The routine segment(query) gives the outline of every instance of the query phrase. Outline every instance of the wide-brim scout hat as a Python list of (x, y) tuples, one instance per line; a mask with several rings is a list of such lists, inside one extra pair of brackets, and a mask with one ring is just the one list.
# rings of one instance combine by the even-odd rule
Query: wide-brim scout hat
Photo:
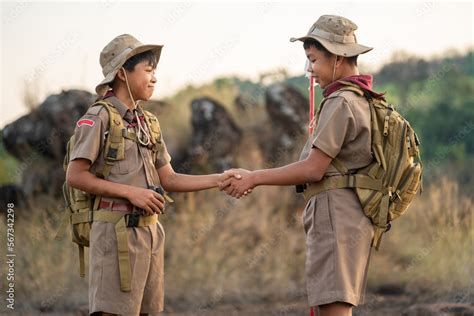
[(295, 38), (295, 37), (290, 38), (290, 42), (299, 41), (304, 41), (307, 39), (313, 39), (317, 41), (330, 52), (336, 55), (350, 57), (365, 53), (373, 49), (372, 47), (365, 46), (357, 43), (357, 40), (354, 31), (358, 28), (357, 25), (348, 19), (340, 16), (332, 15), (323, 15), (313, 24), (305, 36)]
[(113, 82), (117, 73), (126, 61), (133, 56), (144, 52), (150, 50), (155, 54), (157, 63), (158, 63), (163, 45), (146, 45), (137, 40), (136, 38), (128, 34), (123, 34), (116, 37), (104, 47), (100, 55), (100, 64), (102, 68), (102, 72), (105, 78), (96, 86), (96, 92), (99, 96), (103, 96), (109, 88), (109, 84)]

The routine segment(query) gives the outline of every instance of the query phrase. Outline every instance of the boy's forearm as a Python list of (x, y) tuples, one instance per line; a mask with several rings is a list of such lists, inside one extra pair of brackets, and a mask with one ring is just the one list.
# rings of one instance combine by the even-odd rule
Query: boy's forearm
[(163, 183), (165, 190), (171, 192), (190, 192), (208, 189), (213, 188), (218, 186), (219, 174), (199, 175), (189, 175), (183, 174), (175, 173)]
[(293, 163), (282, 167), (269, 169), (258, 170), (254, 171), (254, 181), (255, 185), (295, 185), (303, 183), (315, 182), (320, 180), (320, 176), (308, 168), (308, 164), (304, 161)]
[(121, 198), (128, 199), (128, 195), (130, 186), (124, 184), (116, 183), (102, 179), (97, 177), (89, 171), (83, 171), (68, 178), (67, 181), (70, 186), (97, 196), (103, 196), (115, 198)]

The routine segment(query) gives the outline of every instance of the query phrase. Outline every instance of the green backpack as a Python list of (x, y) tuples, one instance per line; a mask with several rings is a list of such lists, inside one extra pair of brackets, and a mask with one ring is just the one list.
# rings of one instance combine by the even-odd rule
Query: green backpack
[[(372, 245), (378, 250), (380, 245), (382, 234), (391, 228), (390, 222), (404, 214), (413, 200), (418, 190), (422, 191), (422, 166), (419, 147), (420, 143), (417, 136), (407, 120), (395, 110), (394, 106), (381, 99), (373, 98), (358, 86), (349, 82), (342, 82), (345, 86), (338, 91), (351, 91), (360, 96), (364, 96), (368, 99), (371, 116), (371, 148), (374, 158), (371, 164), (350, 174), (348, 168), (336, 157), (331, 164), (343, 175), (332, 177), (324, 178), (319, 182), (308, 184), (303, 193), (307, 202), (313, 195), (327, 190), (339, 188), (354, 188), (363, 208), (365, 215), (369, 217), (375, 229), (375, 233)], [(316, 115), (316, 122), (318, 121), (321, 110), (326, 100), (322, 99)]]
[[(121, 286), (121, 290), (126, 292), (131, 290), (131, 275), (128, 248), (128, 240), (126, 219), (122, 213), (99, 209), (101, 198), (69, 186), (65, 181), (63, 187), (63, 195), (65, 203), (65, 212), (55, 239), (62, 240), (66, 228), (70, 223), (72, 232), (72, 241), (78, 245), (79, 252), (80, 276), (85, 277), (84, 247), (89, 247), (91, 224), (95, 221), (110, 222), (115, 224), (119, 257), (119, 267)], [(137, 137), (135, 133), (131, 133), (126, 129), (121, 116), (113, 104), (103, 101), (99, 101), (91, 105), (87, 113), (95, 115), (100, 111), (96, 107), (104, 107), (109, 113), (109, 128), (105, 142), (104, 153), (105, 160), (104, 169), (97, 172), (98, 177), (106, 179), (116, 161), (125, 160), (125, 139), (130, 139), (137, 142)], [(161, 142), (161, 132), (158, 120), (151, 112), (143, 111), (145, 120), (151, 135), (151, 143), (154, 159), (163, 146)], [(67, 145), (67, 149), (63, 164), (64, 171), (66, 171), (70, 160), (70, 156), (75, 144), (75, 136), (72, 135)], [(141, 224), (146, 225), (156, 220), (156, 215), (142, 218)]]

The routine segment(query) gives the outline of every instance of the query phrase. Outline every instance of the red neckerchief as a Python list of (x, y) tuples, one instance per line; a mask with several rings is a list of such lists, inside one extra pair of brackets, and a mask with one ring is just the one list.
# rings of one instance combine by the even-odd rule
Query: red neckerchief
[(386, 93), (378, 93), (372, 90), (372, 86), (373, 78), (371, 75), (354, 75), (339, 79), (339, 80), (332, 83), (324, 89), (323, 94), (324, 97), (327, 97), (344, 86), (345, 85), (339, 81), (344, 81), (353, 83), (357, 85), (361, 88), (369, 93), (372, 97), (377, 98), (383, 98)]
[(104, 95), (102, 99), (105, 99), (116, 95), (114, 93), (113, 90), (108, 90), (105, 95)]

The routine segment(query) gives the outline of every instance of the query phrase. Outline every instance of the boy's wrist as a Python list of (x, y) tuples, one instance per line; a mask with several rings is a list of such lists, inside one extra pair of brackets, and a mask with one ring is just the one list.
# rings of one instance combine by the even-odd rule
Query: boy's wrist
[(261, 185), (261, 170), (254, 170), (256, 171), (251, 171), (250, 176), (251, 183), (254, 187), (257, 186)]
[(221, 178), (223, 174), (223, 173), (219, 174), (215, 174), (212, 176), (214, 176), (212, 180), (212, 186), (215, 187), (219, 187), (220, 181), (221, 183)]
[(134, 188), (131, 186), (127, 186), (123, 188), (123, 195), (122, 193), (124, 199), (130, 200), (131, 192), (131, 190)]

